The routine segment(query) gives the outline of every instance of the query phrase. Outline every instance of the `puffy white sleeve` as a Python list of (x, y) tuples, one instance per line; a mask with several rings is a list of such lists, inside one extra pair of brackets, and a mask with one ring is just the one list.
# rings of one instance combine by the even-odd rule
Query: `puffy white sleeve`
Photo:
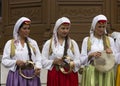
[(116, 51), (115, 55), (116, 59), (116, 63), (119, 64), (120, 64), (120, 38), (116, 38), (115, 45), (114, 51), (115, 50)]
[(42, 57), (42, 56), (39, 49), (38, 45), (36, 41), (34, 41), (36, 53), (35, 57), (36, 55), (35, 59), (36, 57), (35, 62), (35, 67), (38, 68), (42, 68), (42, 63), (41, 65)]
[(48, 41), (46, 41), (43, 47), (42, 52), (42, 58), (43, 56), (42, 61), (43, 68), (51, 70), (53, 66), (52, 63), (53, 65), (53, 59), (49, 59), (53, 57), (49, 55), (50, 41), (49, 39)]
[[(77, 42), (76, 44), (76, 41), (72, 40), (71, 44), (72, 42), (73, 44), (74, 49), (73, 60), (75, 64), (75, 67), (73, 71), (76, 72), (80, 69), (81, 63), (81, 59), (80, 61), (81, 57), (80, 52)], [(72, 56), (72, 55), (71, 54), (71, 56)]]
[(88, 37), (85, 37), (83, 40), (81, 48), (81, 53), (82, 57), (81, 61), (82, 59), (82, 63), (83, 65), (87, 63), (88, 59), (88, 55), (87, 46)]
[(6, 41), (8, 42), (6, 43), (3, 51), (2, 64), (6, 67), (13, 71), (15, 71), (17, 66), (16, 65), (16, 60), (11, 57), (10, 56), (11, 44), (11, 40), (8, 40), (10, 41)]

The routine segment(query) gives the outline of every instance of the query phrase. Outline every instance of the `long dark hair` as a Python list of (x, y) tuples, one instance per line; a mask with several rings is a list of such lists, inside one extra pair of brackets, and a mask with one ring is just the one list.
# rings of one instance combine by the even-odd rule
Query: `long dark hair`
[(32, 62), (31, 54), (32, 56), (31, 50), (29, 45), (28, 40), (29, 39), (25, 38), (25, 43), (26, 41), (28, 52), (30, 62), (31, 60)]
[(65, 42), (64, 51), (64, 55), (62, 56), (66, 56), (67, 55), (68, 45), (68, 36), (65, 37)]

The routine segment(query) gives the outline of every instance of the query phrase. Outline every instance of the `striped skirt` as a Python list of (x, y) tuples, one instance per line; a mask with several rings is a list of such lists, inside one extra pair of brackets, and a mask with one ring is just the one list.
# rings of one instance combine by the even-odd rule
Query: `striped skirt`
[(115, 86), (115, 81), (114, 68), (108, 71), (109, 72), (102, 73), (96, 70), (94, 66), (93, 65), (89, 65), (87, 66), (83, 69), (83, 73), (82, 77), (81, 86)]

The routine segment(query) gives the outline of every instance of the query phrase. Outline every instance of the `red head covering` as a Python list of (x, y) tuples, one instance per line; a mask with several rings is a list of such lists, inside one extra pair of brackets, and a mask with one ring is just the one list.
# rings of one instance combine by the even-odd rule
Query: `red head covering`
[(29, 25), (30, 23), (31, 25), (31, 21), (24, 21), (24, 23)]
[(99, 20), (98, 23), (103, 24), (107, 22), (107, 20)]

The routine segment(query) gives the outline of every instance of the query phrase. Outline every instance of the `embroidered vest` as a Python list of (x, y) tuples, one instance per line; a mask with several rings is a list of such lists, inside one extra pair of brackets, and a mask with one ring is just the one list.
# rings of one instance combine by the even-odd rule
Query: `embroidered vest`
[[(16, 48), (14, 44), (14, 39), (12, 39), (11, 42), (11, 48), (10, 53), (10, 57), (13, 57), (15, 54), (15, 50)], [(32, 49), (35, 55), (36, 55), (36, 51), (34, 47), (29, 43), (29, 45)]]
[[(109, 48), (110, 48), (110, 41), (108, 37), (109, 36), (105, 36), (104, 35), (103, 40), (104, 49)], [(90, 39), (90, 37), (88, 37), (87, 46), (87, 51), (88, 53), (91, 49), (91, 44), (92, 46)]]
[[(50, 40), (49, 53), (50, 56), (52, 53), (52, 37)], [(74, 53), (74, 47), (72, 42), (71, 40), (71, 45), (70, 50), (71, 48), (73, 55)]]

